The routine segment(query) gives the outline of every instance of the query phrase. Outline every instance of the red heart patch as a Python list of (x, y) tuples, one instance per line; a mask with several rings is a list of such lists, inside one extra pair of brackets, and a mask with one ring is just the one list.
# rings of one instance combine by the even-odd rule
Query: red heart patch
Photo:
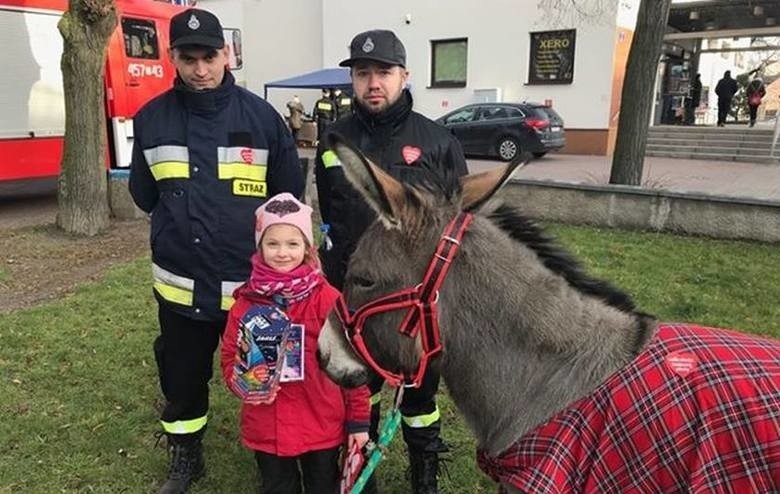
[(244, 162), (248, 164), (252, 164), (253, 162), (253, 150), (251, 149), (245, 148), (240, 151), (240, 154)]
[(698, 359), (693, 353), (681, 352), (673, 352), (668, 355), (665, 360), (666, 366), (673, 372), (683, 377), (685, 377), (695, 369), (698, 363)]
[(422, 154), (422, 150), (417, 147), (407, 145), (402, 148), (401, 152), (404, 159), (407, 164), (410, 165), (419, 158)]

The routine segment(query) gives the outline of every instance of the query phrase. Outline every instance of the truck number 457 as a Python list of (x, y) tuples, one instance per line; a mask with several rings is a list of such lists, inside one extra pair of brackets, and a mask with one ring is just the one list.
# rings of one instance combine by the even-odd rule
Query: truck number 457
[(152, 77), (163, 78), (163, 66), (158, 64), (159, 65), (147, 65), (139, 63), (129, 63), (128, 66), (128, 72), (131, 77)]

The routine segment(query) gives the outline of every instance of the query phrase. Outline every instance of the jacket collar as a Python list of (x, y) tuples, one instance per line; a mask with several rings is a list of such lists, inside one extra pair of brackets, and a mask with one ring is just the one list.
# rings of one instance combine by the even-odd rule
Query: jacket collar
[(217, 88), (201, 91), (195, 91), (185, 84), (177, 74), (174, 84), (174, 89), (185, 106), (195, 113), (207, 114), (216, 112), (222, 110), (227, 104), (235, 86), (235, 77), (227, 70), (222, 82)]
[(373, 114), (367, 111), (358, 103), (355, 110), (357, 118), (368, 131), (372, 132), (377, 129), (390, 126), (395, 130), (405, 121), (412, 110), (413, 100), (410, 92), (404, 88), (399, 99), (384, 111), (378, 114)]

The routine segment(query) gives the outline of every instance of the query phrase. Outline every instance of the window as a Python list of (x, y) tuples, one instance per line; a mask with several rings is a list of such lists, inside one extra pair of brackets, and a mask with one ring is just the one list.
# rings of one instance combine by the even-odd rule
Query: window
[(121, 22), (126, 54), (128, 57), (144, 59), (158, 59), (159, 55), (158, 40), (154, 22), (149, 20), (129, 18), (124, 17)]
[(431, 87), (465, 87), (467, 78), (467, 53), (468, 43), (467, 38), (454, 39), (431, 41), (431, 48), (432, 52), (431, 63)]
[(226, 42), (226, 44), (230, 46), (229, 65), (230, 69), (235, 70), (241, 69), (243, 65), (241, 33), (240, 29), (231, 28), (224, 28), (223, 32)]
[(522, 118), (526, 115), (520, 110), (516, 108), (510, 108), (512, 107), (508, 108), (507, 107), (508, 117), (509, 118)]
[(504, 119), (509, 117), (506, 107), (485, 107), (480, 118), (482, 120), (491, 120)]
[(460, 110), (446, 118), (446, 124), (463, 123), (473, 121), (476, 109), (477, 108), (471, 107), (473, 108), (467, 108)]

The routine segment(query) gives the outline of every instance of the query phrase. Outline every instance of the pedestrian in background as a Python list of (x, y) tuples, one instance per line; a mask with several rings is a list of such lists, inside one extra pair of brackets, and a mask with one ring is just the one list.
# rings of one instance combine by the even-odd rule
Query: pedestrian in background
[(758, 108), (761, 104), (763, 98), (766, 94), (765, 86), (763, 81), (760, 77), (756, 76), (748, 85), (746, 89), (747, 102), (749, 110), (750, 121), (749, 122), (749, 127), (753, 127), (756, 122)]
[(718, 116), (717, 125), (720, 127), (724, 127), (727, 116), (731, 109), (731, 105), (733, 97), (737, 92), (738, 88), (736, 80), (731, 77), (731, 71), (725, 71), (724, 76), (716, 85), (715, 92), (718, 97)]

